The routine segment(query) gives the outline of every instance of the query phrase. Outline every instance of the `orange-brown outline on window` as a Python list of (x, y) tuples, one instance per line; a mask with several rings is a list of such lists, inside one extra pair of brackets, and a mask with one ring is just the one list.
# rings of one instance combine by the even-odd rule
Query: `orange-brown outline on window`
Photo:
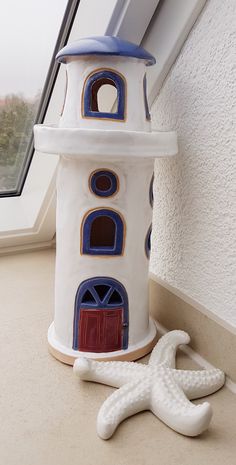
[(97, 169), (92, 172), (89, 177), (88, 182), (90, 192), (97, 197), (101, 197), (99, 198), (103, 197), (101, 196), (100, 195), (95, 193), (92, 189), (91, 184), (91, 180), (94, 174), (99, 172), (102, 171), (106, 171), (111, 173), (115, 176), (117, 183), (117, 187), (116, 191), (112, 194), (108, 196), (104, 196), (103, 198), (108, 198), (108, 199), (113, 197), (118, 194), (118, 193), (120, 189), (120, 183), (118, 175), (112, 170), (108, 168), (99, 168), (101, 169)]
[[(109, 120), (110, 121), (125, 122), (127, 118), (127, 84), (125, 76), (116, 70), (111, 68), (98, 68), (94, 70), (93, 70), (85, 79), (82, 91), (81, 100), (81, 117), (84, 119)], [(109, 71), (116, 74), (123, 80), (124, 84), (124, 117), (123, 119), (119, 119), (102, 117), (98, 118), (95, 115), (94, 117), (90, 116), (85, 116), (84, 107), (84, 94), (87, 81), (91, 76), (102, 71)]]
[[(102, 206), (100, 207), (94, 208), (87, 211), (84, 215), (81, 223), (80, 232), (80, 254), (84, 256), (85, 255), (94, 258), (101, 258), (99, 259), (106, 258), (116, 258), (120, 257), (124, 255), (125, 244), (126, 238), (126, 223), (123, 214), (122, 214), (118, 211), (112, 208), (110, 208), (106, 206)], [(98, 255), (92, 255), (83, 253), (83, 238), (84, 224), (87, 218), (92, 212), (96, 211), (103, 210), (103, 209), (111, 211), (119, 215), (120, 219), (122, 220), (123, 226), (123, 237), (122, 250), (121, 254), (117, 255), (112, 255), (108, 254), (108, 255), (104, 254)]]

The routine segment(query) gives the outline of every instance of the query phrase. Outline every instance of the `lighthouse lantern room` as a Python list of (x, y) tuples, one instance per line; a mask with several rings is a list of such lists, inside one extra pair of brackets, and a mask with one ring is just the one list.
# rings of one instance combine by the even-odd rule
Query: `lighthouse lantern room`
[[(146, 92), (146, 67), (155, 64), (155, 58), (141, 47), (114, 37), (104, 36), (81, 39), (63, 48), (57, 55), (57, 60), (66, 65), (67, 82), (64, 106), (58, 127), (42, 125), (35, 125), (35, 147), (38, 152), (60, 155), (57, 179), (56, 258), (55, 293), (55, 316), (48, 332), (49, 347), (53, 355), (63, 362), (71, 364), (80, 355), (100, 360), (134, 360), (149, 352), (155, 343), (156, 329), (148, 310), (148, 272), (151, 241), (151, 229), (153, 196), (152, 192), (154, 161), (156, 157), (171, 156), (177, 153), (176, 132), (152, 132)], [(111, 104), (107, 105), (107, 95)]]

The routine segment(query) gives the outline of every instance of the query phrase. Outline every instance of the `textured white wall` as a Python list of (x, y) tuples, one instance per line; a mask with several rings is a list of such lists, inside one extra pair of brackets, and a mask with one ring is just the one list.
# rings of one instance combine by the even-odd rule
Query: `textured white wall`
[(153, 125), (156, 129), (177, 129), (179, 138), (179, 155), (173, 159), (156, 160), (154, 194), (155, 199), (152, 244), (151, 271), (231, 324), (236, 326), (236, 132), (235, 124), (236, 114), (235, 100), (236, 96), (236, 35), (235, 31), (236, 15), (236, 1), (208, 0), (207, 4), (190, 34), (177, 60), (169, 74), (152, 109)]

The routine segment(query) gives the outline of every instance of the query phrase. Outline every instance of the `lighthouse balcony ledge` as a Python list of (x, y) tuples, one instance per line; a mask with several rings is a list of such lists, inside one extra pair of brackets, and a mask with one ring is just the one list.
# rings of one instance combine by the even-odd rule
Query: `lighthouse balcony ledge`
[(86, 156), (92, 159), (99, 159), (102, 153), (103, 159), (114, 160), (126, 158), (133, 158), (142, 159), (149, 158), (153, 159), (161, 157), (167, 157), (176, 155), (178, 151), (177, 136), (175, 131), (166, 132), (158, 131), (147, 132), (135, 131), (103, 130), (74, 128), (62, 128), (54, 126), (39, 125), (34, 126), (35, 146), (36, 151), (43, 153), (61, 155), (78, 159), (82, 159)]

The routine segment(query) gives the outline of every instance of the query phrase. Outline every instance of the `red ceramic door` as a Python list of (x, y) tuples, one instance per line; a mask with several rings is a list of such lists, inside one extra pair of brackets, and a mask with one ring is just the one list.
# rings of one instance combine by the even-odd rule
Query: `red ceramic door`
[(121, 308), (105, 309), (101, 308), (97, 309), (81, 308), (80, 312), (78, 341), (79, 340), (79, 351), (96, 352), (108, 352), (122, 349), (122, 334), (123, 308)]
[(109, 352), (128, 349), (128, 328), (129, 324), (128, 303), (128, 297), (124, 286), (115, 279), (108, 277), (96, 277), (87, 279), (81, 283), (77, 291), (75, 301), (74, 325), (73, 332), (73, 349), (77, 350), (97, 353), (102, 352)]

